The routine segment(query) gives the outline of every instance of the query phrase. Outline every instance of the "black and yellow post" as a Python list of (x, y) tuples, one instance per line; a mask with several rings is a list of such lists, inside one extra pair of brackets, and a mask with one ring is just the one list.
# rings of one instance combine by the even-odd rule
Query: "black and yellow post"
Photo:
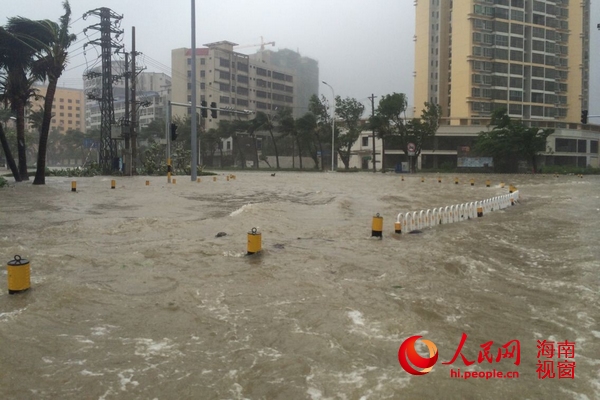
[(475, 181), (472, 177), (470, 180), (470, 185), (473, 186), (474, 186), (475, 182)]
[(201, 182), (201, 178), (198, 177), (197, 179), (197, 183), (200, 183)]
[(454, 182), (457, 186), (459, 183), (459, 178), (457, 177), (455, 177)]
[(171, 160), (169, 157), (167, 160), (167, 171), (168, 183), (171, 183), (172, 168), (171, 164)]
[(441, 177), (438, 177), (438, 183), (442, 183), (442, 181)]
[(478, 205), (477, 208), (477, 217), (483, 217), (483, 207), (480, 205)]
[(505, 187), (505, 183), (503, 182), (501, 182), (500, 185), (501, 188), (504, 188)]
[(490, 180), (486, 180), (486, 187), (490, 187), (491, 185), (491, 184)]
[(25, 291), (30, 288), (30, 264), (28, 260), (22, 259), (19, 255), (15, 255), (13, 260), (7, 263), (8, 287), (9, 294), (13, 294)]
[(402, 225), (400, 221), (396, 221), (394, 225), (395, 225), (395, 233), (397, 234), (401, 234), (402, 232)]
[(177, 180), (176, 182), (176, 178), (173, 178), (172, 181), (173, 184), (176, 184)]
[(509, 185), (509, 193), (512, 193), (516, 191), (516, 187), (512, 186), (514, 185)]
[(148, 180), (146, 180), (146, 186), (149, 186), (150, 185), (150, 181)]
[(71, 184), (71, 190), (72, 192), (76, 192), (77, 190), (77, 186), (76, 181), (72, 181)]
[(217, 178), (215, 177), (213, 177), (213, 182), (216, 182), (217, 180)]
[(247, 239), (247, 255), (251, 255), (260, 252), (262, 248), (262, 244), (261, 243), (262, 239), (261, 234), (256, 228), (252, 228), (250, 232), (248, 232)]
[(401, 181), (404, 181), (404, 176), (402, 176), (401, 179)]
[(383, 222), (383, 218), (378, 212), (374, 217), (373, 215), (372, 224), (372, 237), (377, 237), (382, 238)]
[(111, 189), (115, 189), (116, 185), (116, 180), (111, 180)]
[(425, 180), (424, 177), (421, 177), (421, 183), (424, 183)]

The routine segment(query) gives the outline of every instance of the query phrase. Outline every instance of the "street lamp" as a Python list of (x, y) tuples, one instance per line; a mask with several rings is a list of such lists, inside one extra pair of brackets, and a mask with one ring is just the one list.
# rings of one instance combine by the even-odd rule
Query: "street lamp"
[(333, 173), (334, 169), (334, 144), (335, 122), (335, 95), (333, 87), (323, 80), (322, 83), (329, 87), (332, 91), (332, 93), (333, 99), (331, 116), (332, 120), (332, 139), (331, 158), (331, 170)]

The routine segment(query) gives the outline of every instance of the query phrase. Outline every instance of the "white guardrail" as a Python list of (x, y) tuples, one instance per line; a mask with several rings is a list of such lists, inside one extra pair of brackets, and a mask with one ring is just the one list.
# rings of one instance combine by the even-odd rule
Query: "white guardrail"
[(398, 213), (396, 221), (396, 231), (398, 231), (398, 223), (401, 231), (409, 232), (441, 224), (447, 224), (479, 217), (490, 212), (503, 209), (515, 204), (519, 198), (519, 191), (517, 190), (511, 193), (490, 198), (485, 200), (466, 203), (430, 209), (403, 213)]

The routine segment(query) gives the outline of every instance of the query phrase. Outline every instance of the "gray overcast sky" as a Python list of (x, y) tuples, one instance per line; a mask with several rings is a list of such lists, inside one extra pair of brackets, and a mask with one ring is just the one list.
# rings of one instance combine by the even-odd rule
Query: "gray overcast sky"
[[(276, 46), (267, 47), (274, 50), (285, 48), (299, 50), (301, 54), (315, 59), (319, 62), (320, 78), (332, 85), (337, 95), (353, 97), (366, 104), (371, 93), (380, 96), (394, 92), (406, 93), (412, 105), (413, 91), (415, 9), (413, 0), (284, 0), (196, 0), (196, 42), (198, 47), (205, 43), (226, 40), (243, 45), (259, 44), (262, 36), (265, 42), (276, 41)], [(73, 16), (72, 32), (78, 34), (78, 41), (85, 38), (82, 32), (88, 25), (99, 23), (99, 18), (91, 16), (86, 21), (80, 18), (84, 12), (101, 7), (106, 7), (123, 16), (122, 27), (125, 31), (124, 39), (128, 52), (131, 47), (131, 27), (136, 26), (136, 49), (151, 58), (145, 63), (148, 71), (170, 72), (157, 66), (153, 59), (170, 68), (171, 49), (190, 46), (191, 20), (191, 0), (173, 0), (167, 3), (163, 0), (126, 1), (122, 0), (70, 0)], [(3, 2), (0, 24), (5, 24), (7, 17), (18, 15), (33, 19), (49, 19), (57, 21), (62, 13), (61, 0), (22, 0)], [(600, 0), (592, 0), (591, 44), (592, 62), (592, 97), (590, 114), (600, 115), (600, 31), (595, 27), (600, 21)], [(87, 65), (92, 65), (97, 60), (97, 53), (93, 46), (88, 46), (86, 57), (80, 52), (85, 39), (71, 49), (73, 56), (60, 84), (69, 87), (82, 87), (81, 76)], [(329, 98), (332, 90), (321, 84), (320, 92)], [(238, 50), (248, 54), (254, 52), (258, 47)], [(96, 31), (87, 31), (91, 38), (98, 38)], [(593, 121), (600, 124), (600, 118)], [(365, 114), (370, 114), (370, 106)]]

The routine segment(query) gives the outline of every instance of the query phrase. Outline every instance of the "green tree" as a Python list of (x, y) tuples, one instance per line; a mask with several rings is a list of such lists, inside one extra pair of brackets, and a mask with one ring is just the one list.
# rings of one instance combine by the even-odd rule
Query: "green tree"
[[(316, 165), (315, 168), (319, 169), (318, 160), (318, 153), (321, 153), (321, 169), (324, 169), (323, 156), (323, 143), (326, 139), (324, 138), (331, 138), (332, 122), (328, 111), (327, 100), (323, 95), (320, 100), (315, 94), (309, 100), (309, 112), (312, 113), (315, 119), (316, 126), (312, 131), (312, 140), (309, 141), (309, 145), (311, 149), (311, 156), (315, 161)], [(335, 148), (330, 149), (334, 154), (337, 152)], [(337, 129), (334, 133), (334, 138), (337, 137)], [(338, 143), (337, 138), (334, 142), (335, 147)]]
[[(385, 151), (386, 141), (388, 140), (401, 138), (407, 134), (406, 119), (407, 98), (405, 94), (401, 93), (394, 93), (392, 94), (383, 96), (379, 103), (374, 115), (370, 119), (371, 128), (376, 132), (378, 138), (382, 139), (382, 146), (381, 169), (385, 171)], [(405, 143), (403, 147), (406, 153), (406, 144), (408, 143), (405, 138)]]
[(537, 154), (546, 150), (546, 143), (548, 136), (555, 132), (551, 129), (542, 129), (535, 127), (527, 127), (520, 121), (514, 121), (509, 117), (505, 108), (495, 110), (492, 115), (491, 124), (494, 127), (490, 130), (480, 132), (474, 147), (475, 151), (481, 154), (492, 156), (494, 160), (494, 170), (501, 172), (516, 172), (517, 160), (524, 160), (529, 163), (534, 173), (538, 171), (537, 164)]
[(52, 116), (52, 107), (58, 80), (62, 74), (67, 64), (68, 49), (77, 37), (69, 32), (69, 28), (71, 13), (71, 9), (68, 1), (63, 1), (64, 14), (60, 18), (60, 24), (49, 20), (35, 21), (28, 21), (29, 31), (28, 35), (36, 39), (35, 42), (39, 44), (41, 48), (38, 58), (32, 68), (35, 75), (43, 77), (48, 83), (44, 105), (44, 116), (40, 135), (36, 175), (33, 184), (45, 184), (46, 159), (48, 138)]
[(359, 137), (362, 130), (360, 126), (360, 120), (364, 111), (364, 105), (353, 98), (340, 99), (342, 98), (339, 96), (336, 97), (336, 115), (340, 118), (345, 129), (345, 133), (339, 135), (337, 139), (338, 144), (336, 147), (341, 158), (345, 166), (345, 169), (349, 169), (349, 164), (352, 147)]
[(0, 142), (5, 155), (6, 160), (16, 182), (21, 182), (21, 180), (17, 164), (15, 162), (6, 134), (4, 130), (4, 125), (10, 117), (10, 110), (6, 109), (0, 109)]
[(300, 168), (303, 169), (302, 160), (302, 149), (304, 148), (308, 149), (309, 156), (312, 158), (315, 164), (315, 169), (319, 169), (319, 165), (318, 148), (313, 137), (317, 136), (318, 125), (316, 116), (313, 113), (309, 112), (297, 119), (296, 123), (298, 142), (298, 146), (300, 158)]

